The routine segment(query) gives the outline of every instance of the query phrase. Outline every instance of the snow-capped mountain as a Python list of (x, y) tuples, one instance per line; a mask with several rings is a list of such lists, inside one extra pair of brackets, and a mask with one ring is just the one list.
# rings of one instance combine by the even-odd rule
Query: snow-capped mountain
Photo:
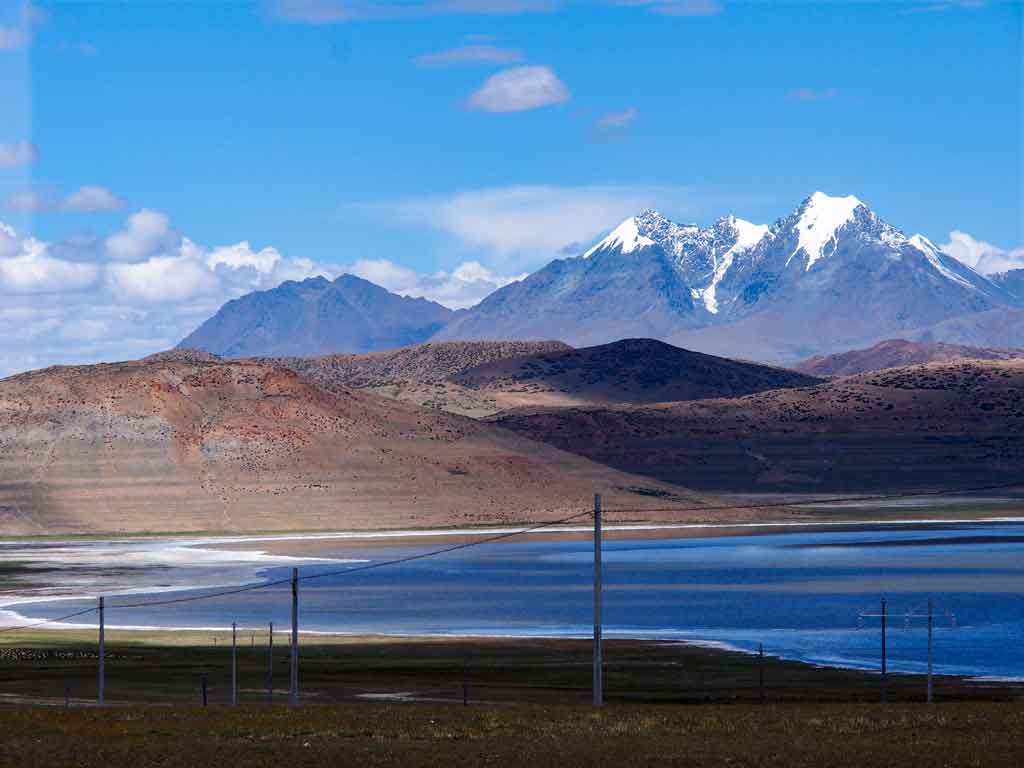
[(835, 197), (816, 191), (791, 213), (770, 226), (756, 225), (733, 216), (723, 217), (707, 227), (672, 222), (656, 211), (646, 211), (621, 223), (604, 239), (577, 258), (555, 261), (519, 283), (504, 287), (447, 325), (438, 338), (557, 338), (576, 344), (594, 344), (628, 336), (649, 336), (711, 352), (768, 360), (786, 361), (886, 338), (962, 315), (1014, 304), (1009, 291), (946, 254), (921, 235), (907, 236), (852, 196)]
[(182, 343), (229, 355), (313, 354), (330, 351), (383, 349), (426, 340), (520, 340), (557, 339), (583, 347), (631, 337), (658, 339), (701, 352), (772, 362), (788, 362), (872, 344), (895, 337), (988, 346), (1024, 346), (1024, 273), (986, 278), (950, 256), (922, 235), (906, 236), (853, 196), (836, 197), (815, 191), (791, 213), (769, 225), (757, 225), (731, 215), (704, 226), (676, 223), (650, 209), (619, 223), (605, 238), (578, 256), (552, 262), (522, 280), (503, 287), (469, 310), (451, 311), (430, 302), (400, 297), (355, 277), (290, 283), (231, 302)]

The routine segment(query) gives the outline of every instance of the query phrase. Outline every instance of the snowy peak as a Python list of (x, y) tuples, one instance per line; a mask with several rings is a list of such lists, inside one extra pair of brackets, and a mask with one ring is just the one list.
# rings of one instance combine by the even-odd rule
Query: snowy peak
[(735, 261), (736, 256), (753, 248), (766, 236), (770, 229), (769, 225), (757, 225), (731, 215), (718, 220), (713, 228), (724, 234), (726, 242), (733, 242), (724, 252), (714, 254), (714, 270), (709, 284), (698, 293), (708, 313), (718, 314), (720, 308), (717, 295), (718, 286), (726, 276)]
[(939, 252), (939, 248), (933, 244), (928, 238), (918, 233), (909, 238), (908, 243), (923, 253), (935, 255)]
[(749, 249), (761, 241), (771, 228), (767, 225), (758, 225), (731, 215), (720, 221), (734, 233), (736, 241), (731, 250), (736, 251)]
[(623, 222), (617, 227), (603, 240), (583, 254), (583, 258), (588, 258), (600, 251), (612, 249), (616, 249), (625, 254), (643, 247), (654, 245), (654, 241), (641, 233), (639, 217), (631, 217)]
[(817, 191), (805, 200), (797, 211), (794, 227), (798, 237), (797, 246), (789, 258), (790, 261), (802, 250), (807, 258), (805, 269), (810, 270), (815, 263), (825, 256), (826, 248), (835, 249), (837, 232), (854, 218), (855, 211), (863, 206), (862, 202), (854, 196), (836, 197)]

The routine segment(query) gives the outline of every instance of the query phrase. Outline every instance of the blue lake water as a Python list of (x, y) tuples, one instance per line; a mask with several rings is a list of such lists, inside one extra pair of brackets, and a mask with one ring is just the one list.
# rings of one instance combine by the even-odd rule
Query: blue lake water
[[(877, 615), (881, 596), (889, 600), (889, 668), (898, 671), (924, 672), (926, 661), (925, 605), (930, 597), (936, 604), (935, 659), (937, 673), (1024, 679), (1024, 525), (984, 523), (789, 532), (709, 538), (625, 538), (609, 533), (604, 550), (606, 636), (713, 641), (751, 652), (762, 642), (768, 654), (823, 664), (878, 669), (880, 634)], [(303, 631), (402, 634), (584, 636), (590, 633), (592, 553), (590, 541), (525, 539), (490, 544), (387, 568), (305, 581), (301, 583), (300, 621)], [(109, 625), (222, 627), (234, 621), (245, 627), (288, 626), (291, 589), (285, 584), (212, 600), (154, 608), (117, 609), (146, 596), (109, 597)], [(417, 545), (370, 546), (339, 540), (318, 546), (316, 556), (384, 560), (439, 548), (447, 542), (432, 539)], [(62, 601), (18, 606), (20, 614), (32, 618), (68, 613), (88, 602)], [(337, 570), (338, 563), (304, 564), (303, 576)], [(260, 570), (266, 580), (287, 579), (291, 569), (283, 566)]]

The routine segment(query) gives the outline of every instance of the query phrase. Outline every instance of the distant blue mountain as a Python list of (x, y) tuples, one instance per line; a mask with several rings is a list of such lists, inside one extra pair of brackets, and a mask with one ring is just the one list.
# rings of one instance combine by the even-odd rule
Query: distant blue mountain
[(416, 344), (429, 339), (451, 318), (452, 310), (431, 301), (398, 296), (371, 282), (346, 274), (332, 282), (320, 276), (299, 282), (289, 281), (271, 290), (251, 293), (229, 302), (180, 343), (179, 347), (196, 348), (227, 357), (239, 357), (269, 355), (307, 356), (340, 352), (364, 352)]

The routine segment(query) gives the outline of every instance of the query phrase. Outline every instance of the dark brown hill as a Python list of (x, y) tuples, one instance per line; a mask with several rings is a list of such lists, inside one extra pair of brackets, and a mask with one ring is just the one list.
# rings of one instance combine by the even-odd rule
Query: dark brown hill
[(815, 376), (845, 376), (907, 365), (949, 361), (957, 359), (1000, 360), (1024, 358), (1024, 349), (1007, 349), (976, 347), (938, 342), (917, 342), (900, 339), (893, 339), (880, 342), (870, 348), (854, 350), (830, 355), (813, 357), (796, 364), (794, 369)]
[(718, 399), (639, 406), (519, 409), (496, 416), (495, 423), (625, 471), (705, 490), (728, 491), (906, 489), (916, 487), (946, 488), (961, 485), (1024, 480), (1024, 360), (992, 361), (957, 360), (867, 373), (806, 388), (780, 389), (733, 399)]
[(733, 360), (690, 351), (651, 339), (628, 339), (588, 348), (554, 350), (528, 356), (494, 361), (452, 376), (454, 382), (471, 389), (492, 394), (510, 405), (551, 405), (632, 403), (637, 404), (740, 396), (772, 389), (815, 385), (821, 381), (807, 375), (780, 368)]

